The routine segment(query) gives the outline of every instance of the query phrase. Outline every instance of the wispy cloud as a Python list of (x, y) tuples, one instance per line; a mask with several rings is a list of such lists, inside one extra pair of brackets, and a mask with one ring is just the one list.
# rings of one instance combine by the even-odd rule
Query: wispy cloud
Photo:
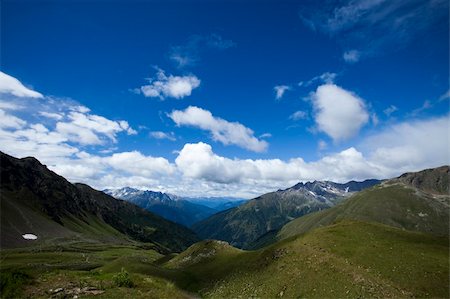
[(157, 139), (166, 139), (172, 141), (176, 141), (176, 138), (173, 132), (165, 133), (167, 132), (157, 131), (151, 131), (149, 134), (150, 137)]
[(361, 54), (359, 51), (355, 50), (348, 50), (350, 51), (345, 51), (343, 54), (343, 58), (345, 62), (350, 63), (355, 63), (359, 61)]
[(308, 114), (304, 111), (298, 110), (300, 111), (297, 111), (290, 115), (289, 118), (290, 119), (294, 121), (297, 121), (302, 119), (306, 119)]
[(441, 101), (445, 100), (450, 99), (450, 88), (448, 91), (443, 94), (439, 97), (439, 101)]
[(314, 84), (320, 84), (325, 83), (329, 84), (334, 83), (335, 80), (338, 75), (337, 73), (330, 72), (326, 72), (319, 75), (318, 75), (314, 77), (307, 81), (300, 81), (298, 84), (298, 86), (303, 87), (308, 87)]
[(357, 61), (363, 52), (364, 56), (378, 54), (381, 49), (396, 48), (405, 44), (418, 33), (438, 22), (445, 21), (449, 4), (447, 0), (432, 0), (428, 1), (418, 0), (399, 0), (395, 1), (381, 0), (347, 0), (341, 1), (315, 2), (311, 5), (305, 5), (299, 13), (304, 24), (313, 30), (324, 32), (334, 37), (347, 48), (360, 48), (358, 57), (350, 52), (344, 53), (344, 60), (351, 62)]
[(213, 140), (218, 141), (225, 145), (233, 144), (246, 149), (256, 152), (262, 152), (266, 150), (268, 146), (267, 142), (263, 140), (260, 140), (254, 136), (254, 131), (238, 122), (230, 122), (221, 118), (212, 115), (210, 111), (194, 106), (190, 106), (184, 110), (173, 110), (168, 116), (179, 126), (187, 126), (196, 127), (206, 131), (210, 132)]
[(387, 116), (389, 117), (392, 113), (396, 112), (399, 109), (396, 106), (392, 105), (389, 106), (389, 107), (383, 110), (383, 113)]
[(279, 100), (282, 98), (285, 92), (291, 89), (291, 87), (287, 85), (278, 85), (274, 87), (275, 95), (276, 99)]
[(215, 33), (206, 36), (200, 35), (194, 35), (190, 36), (186, 43), (182, 45), (172, 46), (169, 52), (169, 58), (175, 63), (177, 67), (181, 68), (195, 65), (200, 61), (200, 57), (202, 52), (208, 49), (225, 50), (234, 47), (236, 44), (231, 40), (225, 39), (221, 36)]

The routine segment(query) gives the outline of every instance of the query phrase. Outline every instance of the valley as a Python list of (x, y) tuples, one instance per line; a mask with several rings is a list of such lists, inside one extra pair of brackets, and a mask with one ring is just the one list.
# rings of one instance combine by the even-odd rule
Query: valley
[[(300, 183), (291, 188), (263, 195), (234, 208), (220, 212), (207, 219), (208, 224), (217, 220), (215, 229), (219, 231), (234, 226), (244, 228), (246, 224), (259, 220), (272, 230), (264, 229), (257, 233), (246, 230), (244, 236), (252, 236), (253, 249), (243, 249), (233, 246), (233, 242), (220, 240), (221, 232), (216, 240), (200, 237), (185, 227), (164, 219), (131, 203), (116, 199), (85, 185), (71, 184), (32, 158), (17, 159), (1, 153), (1, 253), (0, 272), (2, 298), (294, 298), (300, 297), (321, 298), (405, 298), (414, 297), (447, 298), (449, 294), (448, 284), (449, 270), (449, 213), (450, 197), (448, 193), (449, 166), (411, 173), (389, 180), (342, 184), (328, 182)], [(26, 239), (21, 236), (26, 233), (36, 235), (36, 239)], [(236, 218), (222, 217), (228, 213), (240, 215)], [(257, 209), (264, 210), (264, 217), (259, 218)], [(304, 209), (289, 208), (294, 205)], [(238, 218), (243, 223), (235, 224)]]

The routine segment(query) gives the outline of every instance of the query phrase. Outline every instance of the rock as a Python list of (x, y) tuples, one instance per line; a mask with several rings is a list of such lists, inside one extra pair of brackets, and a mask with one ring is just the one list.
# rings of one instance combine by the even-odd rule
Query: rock
[(56, 294), (61, 292), (65, 289), (61, 288), (57, 288), (55, 289), (50, 293)]

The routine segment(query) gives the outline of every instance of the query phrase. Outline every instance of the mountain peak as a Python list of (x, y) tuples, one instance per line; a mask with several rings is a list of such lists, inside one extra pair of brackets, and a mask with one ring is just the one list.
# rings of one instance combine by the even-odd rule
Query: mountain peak
[(430, 169), (426, 169), (418, 172), (411, 172), (405, 173), (400, 176), (396, 179), (394, 179), (416, 188), (423, 191), (436, 194), (447, 195), (449, 194), (450, 176), (450, 166), (447, 165), (439, 167)]

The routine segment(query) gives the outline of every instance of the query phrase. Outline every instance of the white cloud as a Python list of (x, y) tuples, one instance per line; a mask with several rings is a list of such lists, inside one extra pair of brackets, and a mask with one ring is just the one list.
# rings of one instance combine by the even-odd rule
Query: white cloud
[(307, 118), (307, 113), (304, 111), (298, 110), (300, 111), (297, 111), (290, 115), (289, 119), (296, 121)]
[(145, 156), (141, 153), (137, 151), (128, 152), (116, 153), (109, 157), (103, 158), (109, 166), (113, 167), (114, 169), (121, 170), (128, 173), (145, 177), (151, 177), (162, 174), (168, 175), (172, 174), (175, 170), (173, 166), (167, 159), (160, 157)]
[(348, 63), (355, 63), (359, 61), (361, 54), (359, 51), (355, 50), (350, 50), (343, 53), (343, 59)]
[[(0, 110), (0, 150), (17, 157), (34, 156), (50, 168), (73, 182), (84, 182), (98, 189), (128, 186), (164, 191), (186, 196), (242, 196), (250, 198), (263, 193), (291, 186), (299, 181), (316, 180), (330, 180), (340, 182), (370, 178), (390, 178), (407, 171), (412, 171), (449, 164), (450, 116), (445, 116), (386, 125), (356, 145), (338, 152), (330, 153), (318, 160), (306, 161), (300, 156), (288, 160), (274, 159), (233, 159), (214, 153), (210, 145), (203, 143), (185, 144), (173, 162), (163, 157), (154, 157), (138, 151), (131, 151), (110, 153), (118, 148), (110, 148), (119, 133), (135, 134), (134, 130), (124, 121), (113, 121), (101, 116), (92, 114), (88, 108), (72, 102), (52, 100), (46, 97), (40, 101), (32, 101), (15, 97), (19, 102), (38, 103), (24, 110)], [(173, 111), (169, 116), (179, 125), (191, 125), (211, 132), (212, 138), (225, 144), (234, 144), (257, 151), (267, 147), (267, 143), (254, 137), (253, 131), (236, 122), (230, 122), (213, 116), (209, 111), (196, 107), (189, 107), (182, 111)], [(311, 99), (330, 107), (337, 107), (358, 114), (364, 107), (362, 100), (353, 94), (334, 85), (328, 84), (319, 87)], [(326, 142), (321, 139), (318, 143), (319, 150), (326, 148)], [(96, 154), (88, 153), (90, 145), (95, 145)], [(34, 117), (22, 118), (27, 111)], [(42, 123), (33, 121), (42, 116)], [(339, 119), (332, 113), (332, 118)]]
[[(239, 188), (251, 192), (256, 190), (260, 193), (290, 186), (300, 181), (327, 180), (338, 182), (345, 182), (351, 180), (363, 180), (369, 178), (376, 178), (380, 179), (394, 177), (408, 171), (416, 171), (427, 168), (448, 165), (450, 161), (449, 145), (450, 139), (450, 118), (447, 116), (425, 120), (404, 122), (387, 127), (365, 139), (359, 146), (359, 150), (355, 147), (350, 147), (340, 152), (330, 154), (318, 160), (307, 162), (300, 158), (295, 158), (285, 161), (278, 159), (232, 159), (215, 154), (210, 145), (203, 143), (185, 144), (175, 161), (177, 168), (183, 175), (184, 179), (198, 180), (213, 184), (220, 184), (225, 185), (227, 189), (234, 190)], [(318, 146), (322, 151), (327, 146), (325, 141), (320, 140)]]
[(13, 95), (17, 97), (38, 98), (43, 98), (43, 95), (26, 87), (17, 79), (11, 76), (0, 71), (0, 93), (12, 94)]
[(450, 120), (449, 115), (443, 117), (433, 118), (425, 120), (418, 120), (400, 123), (385, 128), (380, 132), (375, 134), (363, 141), (362, 146), (369, 154), (369, 159), (375, 161), (384, 168), (395, 174), (408, 171), (414, 171), (429, 167), (434, 167), (450, 163), (449, 141), (450, 137)]
[(56, 120), (60, 120), (63, 119), (64, 115), (59, 113), (49, 112), (44, 111), (40, 111), (39, 114), (39, 115), (43, 116), (47, 118), (51, 118)]
[(67, 138), (69, 141), (83, 145), (97, 145), (102, 144), (102, 141), (97, 134), (93, 131), (87, 128), (78, 126), (72, 123), (68, 122), (58, 122), (56, 125), (56, 131)]
[(9, 101), (5, 101), (4, 99), (0, 99), (0, 109), (7, 110), (19, 110), (24, 108), (23, 106), (17, 103), (16, 103)]
[(172, 97), (178, 99), (180, 99), (191, 95), (192, 91), (196, 88), (200, 86), (201, 81), (197, 77), (193, 75), (181, 76), (166, 75), (162, 69), (158, 69), (157, 75), (155, 79), (150, 79), (150, 84), (140, 87), (140, 91), (147, 97), (157, 97), (163, 100), (168, 97)]
[(0, 109), (0, 128), (13, 128), (18, 129), (23, 127), (26, 125), (26, 121), (12, 115), (6, 113), (4, 110)]
[(274, 87), (274, 90), (276, 94), (276, 99), (278, 100), (282, 98), (285, 92), (291, 89), (291, 87), (286, 85), (279, 85)]
[(190, 126), (199, 128), (210, 132), (213, 140), (218, 141), (226, 145), (233, 144), (252, 151), (258, 152), (262, 152), (266, 150), (268, 146), (268, 143), (255, 137), (252, 130), (237, 122), (229, 122), (218, 117), (213, 116), (211, 112), (194, 106), (190, 106), (184, 110), (173, 110), (168, 116), (179, 126)]
[(361, 153), (354, 148), (350, 148), (339, 153), (327, 156), (320, 160), (307, 163), (301, 158), (290, 159), (289, 161), (283, 161), (279, 159), (258, 160), (244, 159), (231, 159), (216, 155), (212, 150), (211, 146), (202, 142), (194, 144), (186, 144), (181, 151), (175, 162), (178, 168), (185, 177), (225, 184), (241, 184), (249, 188), (262, 185), (269, 186), (274, 189), (291, 185), (301, 180), (318, 180), (331, 179), (337, 181), (345, 181), (356, 178), (363, 178), (368, 176), (372, 176), (379, 170), (376, 166), (365, 160)]
[(133, 135), (137, 133), (136, 131), (132, 129), (126, 121), (113, 121), (101, 116), (87, 113), (90, 110), (76, 108), (77, 111), (84, 111), (85, 113), (70, 111), (68, 115), (68, 121), (61, 121), (56, 124), (56, 130), (67, 137), (71, 141), (86, 145), (95, 145), (102, 144), (105, 142), (103, 137), (106, 137), (113, 142), (117, 142), (116, 137), (117, 133), (125, 131), (129, 135)]
[(148, 134), (153, 138), (158, 139), (166, 139), (171, 141), (175, 141), (176, 139), (173, 133), (174, 132), (167, 133), (160, 131), (153, 131)]
[(356, 95), (334, 84), (326, 84), (318, 87), (315, 93), (311, 93), (311, 98), (315, 112), (315, 121), (319, 130), (330, 136), (333, 140), (338, 141), (348, 139), (354, 136), (359, 132), (360, 128), (368, 122), (369, 116), (364, 103), (363, 100)]

